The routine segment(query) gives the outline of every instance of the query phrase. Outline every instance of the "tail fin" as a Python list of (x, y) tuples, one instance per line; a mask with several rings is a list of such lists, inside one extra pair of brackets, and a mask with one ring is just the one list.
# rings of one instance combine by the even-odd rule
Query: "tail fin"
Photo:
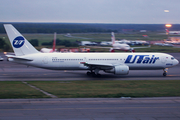
[(166, 31), (167, 36), (169, 34), (169, 30), (168, 29), (165, 29)]
[(112, 37), (111, 35), (112, 45), (115, 44), (115, 37), (114, 32), (111, 33)]
[(27, 41), (25, 37), (24, 37), (10, 24), (4, 24), (5, 29), (11, 44), (16, 56), (20, 56), (29, 54), (38, 53), (40, 52), (38, 51)]
[(56, 42), (56, 33), (55, 31), (54, 35), (53, 48), (53, 52), (55, 52)]

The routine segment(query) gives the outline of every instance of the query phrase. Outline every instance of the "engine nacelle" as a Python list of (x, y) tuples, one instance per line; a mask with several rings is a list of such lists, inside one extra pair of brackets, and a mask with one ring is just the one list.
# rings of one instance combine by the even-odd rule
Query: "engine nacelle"
[(104, 72), (111, 73), (113, 73), (117, 75), (127, 75), (129, 72), (129, 67), (125, 65), (121, 65), (117, 66), (113, 66), (115, 67), (109, 70), (104, 70)]

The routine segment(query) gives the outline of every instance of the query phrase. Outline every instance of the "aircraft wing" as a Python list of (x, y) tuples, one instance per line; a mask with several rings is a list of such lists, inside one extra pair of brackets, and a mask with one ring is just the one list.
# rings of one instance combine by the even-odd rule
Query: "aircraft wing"
[(131, 47), (134, 49), (144, 48), (148, 48), (152, 46), (150, 45), (146, 47)]
[(113, 48), (111, 47), (103, 47), (93, 46), (89, 46), (87, 47), (96, 48)]
[[(150, 45), (146, 47), (131, 47), (134, 49), (144, 48), (148, 48), (152, 46)], [(114, 48), (112, 47), (100, 47), (94, 46), (90, 46), (88, 47), (97, 48)]]
[(93, 69), (94, 68), (98, 68), (103, 70), (108, 69), (110, 69), (114, 67), (116, 65), (105, 63), (98, 63), (84, 62), (79, 63), (81, 64), (85, 64), (83, 65)]
[(11, 58), (17, 60), (29, 61), (33, 61), (33, 59), (25, 58), (19, 56), (7, 55), (5, 55), (9, 58), (7, 59)]

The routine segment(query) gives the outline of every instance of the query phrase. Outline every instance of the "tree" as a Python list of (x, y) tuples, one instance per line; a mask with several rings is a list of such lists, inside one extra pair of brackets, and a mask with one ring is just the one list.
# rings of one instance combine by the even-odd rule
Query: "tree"
[(0, 49), (3, 49), (5, 51), (9, 51), (11, 49), (9, 45), (1, 38), (0, 39)]
[(39, 46), (39, 41), (36, 39), (32, 39), (29, 41), (33, 46), (37, 46), (35, 47)]
[(3, 50), (5, 51), (9, 51), (11, 49), (9, 45), (7, 44), (5, 44)]
[(72, 46), (70, 41), (66, 40), (64, 40), (64, 43), (65, 47), (71, 47)]
[(50, 42), (44, 42), (40, 45), (48, 46), (52, 46), (53, 42), (52, 41)]
[(3, 49), (5, 44), (5, 42), (1, 37), (0, 39), (0, 49)]

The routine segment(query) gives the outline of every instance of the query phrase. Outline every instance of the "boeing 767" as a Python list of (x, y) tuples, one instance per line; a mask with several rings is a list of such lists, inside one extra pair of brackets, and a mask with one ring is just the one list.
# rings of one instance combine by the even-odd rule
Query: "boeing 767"
[(148, 53), (150, 52), (134, 53), (42, 53), (37, 50), (30, 44), (26, 38), (22, 35), (10, 24), (5, 24), (4, 26), (15, 54), (16, 55), (7, 55), (9, 61), (26, 65), (31, 66), (47, 69), (56, 70), (85, 70), (87, 71), (87, 75), (100, 76), (99, 71), (102, 70), (108, 73), (112, 73), (116, 75), (127, 75), (129, 72), (129, 70), (154, 70), (161, 69), (164, 71), (163, 74), (165, 77), (167, 73), (167, 68), (173, 67), (179, 63), (179, 61), (172, 56), (168, 54), (162, 53)]

